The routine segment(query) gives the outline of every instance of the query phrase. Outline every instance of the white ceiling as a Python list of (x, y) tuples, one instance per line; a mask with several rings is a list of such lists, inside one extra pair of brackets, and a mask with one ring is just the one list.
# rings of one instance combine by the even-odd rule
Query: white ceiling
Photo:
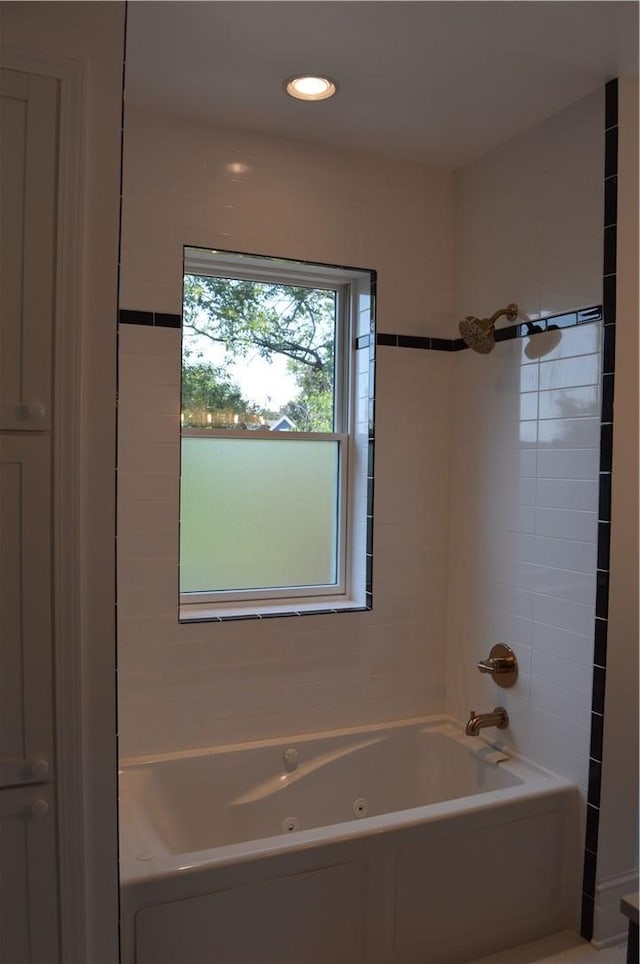
[[(453, 167), (461, 166), (604, 84), (609, 78), (638, 72), (638, 3), (634, 2), (490, 0), (431, 2), (344, 0), (340, 2), (305, 0), (246, 2), (162, 2), (131, 0), (128, 9), (126, 102), (161, 111), (178, 112), (210, 121), (320, 143)], [(282, 92), (282, 81), (301, 71), (325, 72), (339, 81), (340, 91), (333, 100), (309, 104), (293, 101)]]

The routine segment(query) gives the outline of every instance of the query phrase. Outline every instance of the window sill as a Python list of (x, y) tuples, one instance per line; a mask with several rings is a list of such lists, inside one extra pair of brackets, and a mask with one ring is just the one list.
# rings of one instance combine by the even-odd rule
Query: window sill
[(179, 623), (218, 622), (252, 620), (281, 617), (291, 617), (308, 615), (333, 614), (345, 612), (366, 612), (370, 607), (353, 600), (335, 602), (332, 606), (329, 600), (323, 601), (306, 602), (302, 601), (295, 603), (295, 608), (291, 605), (266, 605), (255, 611), (246, 607), (225, 607), (202, 604), (196, 605), (181, 605), (179, 609)]

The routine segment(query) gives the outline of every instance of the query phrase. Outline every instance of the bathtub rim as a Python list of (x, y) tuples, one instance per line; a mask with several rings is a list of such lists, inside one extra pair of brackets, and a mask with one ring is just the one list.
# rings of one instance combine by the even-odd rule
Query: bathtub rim
[(341, 737), (358, 736), (417, 726), (448, 727), (457, 740), (472, 750), (481, 748), (495, 750), (508, 756), (510, 762), (521, 762), (529, 769), (545, 776), (554, 777), (559, 776), (523, 755), (510, 745), (506, 745), (502, 734), (499, 730), (492, 741), (485, 731), (474, 737), (466, 737), (463, 726), (454, 716), (441, 713), (394, 719), (390, 721), (290, 734), (249, 741), (240, 741), (223, 744), (214, 744), (191, 748), (121, 757), (118, 766), (118, 774), (129, 769), (175, 760), (222, 755), (228, 753), (270, 748), (297, 743), (304, 743)]
[[(249, 863), (256, 860), (381, 834), (465, 815), (475, 814), (528, 800), (536, 801), (546, 796), (575, 793), (577, 800), (577, 787), (575, 783), (544, 768), (506, 746), (507, 761), (498, 764), (487, 762), (487, 766), (498, 765), (513, 772), (522, 781), (519, 785), (373, 816), (277, 835), (179, 854), (172, 853), (149, 823), (142, 824), (131, 811), (130, 795), (125, 791), (120, 793), (120, 885), (124, 887), (192, 874), (211, 869)], [(496, 748), (485, 738), (465, 737), (459, 722), (444, 713), (383, 723), (231, 744), (128, 758), (121, 763), (120, 771), (144, 768), (178, 759), (203, 757), (283, 745), (406, 728), (425, 728), (455, 738), (476, 753)], [(151, 860), (141, 860), (134, 855), (134, 845), (138, 852), (152, 853)]]

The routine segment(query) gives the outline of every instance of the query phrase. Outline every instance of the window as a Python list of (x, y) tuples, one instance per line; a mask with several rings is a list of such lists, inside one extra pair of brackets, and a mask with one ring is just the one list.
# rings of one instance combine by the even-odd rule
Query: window
[(373, 441), (370, 388), (373, 383), (372, 272), (191, 248), (185, 248), (183, 310), (180, 511), (180, 611), (182, 620), (368, 607), (371, 602), (371, 567), (366, 558), (371, 529), (370, 486)]

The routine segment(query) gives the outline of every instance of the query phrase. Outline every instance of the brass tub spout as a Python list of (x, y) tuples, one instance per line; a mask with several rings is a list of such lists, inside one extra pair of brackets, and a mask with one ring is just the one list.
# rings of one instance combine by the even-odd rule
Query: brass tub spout
[(482, 728), (495, 726), (500, 729), (508, 728), (509, 722), (507, 711), (502, 707), (495, 707), (492, 713), (476, 715), (474, 709), (470, 713), (470, 717), (466, 725), (465, 732), (467, 736), (477, 736)]

